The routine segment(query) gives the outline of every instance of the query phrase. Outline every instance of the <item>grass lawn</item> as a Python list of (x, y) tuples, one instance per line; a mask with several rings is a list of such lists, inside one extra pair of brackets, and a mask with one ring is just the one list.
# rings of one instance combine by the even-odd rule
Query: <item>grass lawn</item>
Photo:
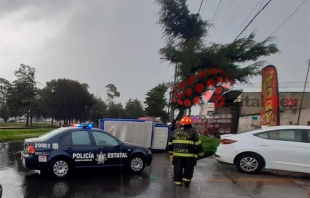
[(0, 129), (0, 142), (17, 141), (22, 141), (27, 138), (36, 137), (41, 135), (49, 131), (53, 130), (53, 128), (40, 128), (38, 129)]

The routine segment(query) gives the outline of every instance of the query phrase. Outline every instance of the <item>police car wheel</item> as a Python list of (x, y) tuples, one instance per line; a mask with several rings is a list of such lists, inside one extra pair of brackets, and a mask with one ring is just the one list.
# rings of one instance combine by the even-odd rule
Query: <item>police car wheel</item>
[(143, 157), (139, 155), (136, 155), (132, 157), (129, 162), (129, 167), (131, 171), (137, 173), (142, 172), (145, 166), (144, 162), (144, 158)]
[(68, 162), (67, 161), (67, 160), (60, 158), (58, 159), (56, 159), (52, 162), (51, 171), (55, 177), (56, 176), (58, 178), (63, 178), (67, 176), (69, 172), (69, 167), (70, 167)]

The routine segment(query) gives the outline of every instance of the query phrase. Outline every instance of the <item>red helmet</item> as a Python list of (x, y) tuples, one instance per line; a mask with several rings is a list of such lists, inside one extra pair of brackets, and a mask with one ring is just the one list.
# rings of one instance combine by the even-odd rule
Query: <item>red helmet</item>
[(188, 125), (192, 124), (192, 120), (191, 117), (187, 116), (184, 116), (180, 121), (179, 123), (182, 125)]

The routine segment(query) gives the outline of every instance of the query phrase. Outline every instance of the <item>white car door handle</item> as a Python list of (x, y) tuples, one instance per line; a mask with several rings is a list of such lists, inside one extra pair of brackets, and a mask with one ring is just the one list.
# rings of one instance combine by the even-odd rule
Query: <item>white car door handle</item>
[(263, 143), (258, 146), (269, 146), (269, 144)]

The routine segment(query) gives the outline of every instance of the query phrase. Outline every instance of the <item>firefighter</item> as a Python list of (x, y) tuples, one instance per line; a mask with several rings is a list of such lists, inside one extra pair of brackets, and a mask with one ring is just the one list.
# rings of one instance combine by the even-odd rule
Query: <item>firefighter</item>
[(174, 181), (177, 186), (182, 186), (182, 180), (187, 188), (188, 186), (189, 188), (194, 171), (194, 167), (196, 166), (198, 159), (204, 156), (202, 145), (197, 132), (192, 126), (192, 120), (189, 116), (184, 116), (179, 122), (181, 126), (175, 130), (173, 132), (170, 137), (169, 142), (169, 150), (170, 158), (174, 167)]

